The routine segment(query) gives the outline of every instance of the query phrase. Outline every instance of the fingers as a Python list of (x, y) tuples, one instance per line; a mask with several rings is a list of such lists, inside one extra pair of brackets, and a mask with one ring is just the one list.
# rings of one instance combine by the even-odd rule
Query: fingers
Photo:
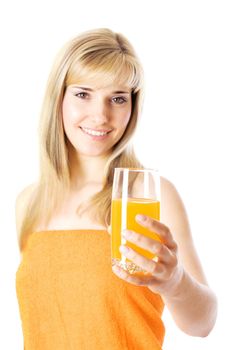
[[(167, 247), (175, 252), (177, 251), (177, 245), (173, 238), (173, 237), (168, 227), (157, 220), (148, 216), (144, 216), (145, 220), (140, 219), (139, 220), (137, 215), (136, 217), (136, 221), (142, 226), (159, 235), (161, 239), (162, 243), (164, 243)], [(107, 230), (110, 235), (111, 235), (111, 225), (109, 225)]]
[(126, 257), (132, 261), (138, 266), (142, 268), (144, 270), (150, 273), (151, 275), (158, 276), (163, 274), (165, 269), (161, 263), (157, 263), (154, 261), (143, 256), (132, 249), (128, 247), (124, 246), (121, 246), (120, 248), (120, 252), (126, 256), (124, 257)]
[(133, 249), (130, 248), (126, 246), (121, 246), (120, 248), (120, 252), (127, 258), (132, 261), (132, 262), (146, 271), (152, 276), (158, 280), (166, 280), (170, 278), (172, 273), (173, 273), (174, 269), (177, 264), (177, 260), (175, 256), (172, 258), (169, 264), (166, 264), (160, 261), (156, 262), (151, 259), (149, 259), (140, 254)]
[(133, 231), (125, 230), (122, 235), (125, 239), (146, 250), (156, 255), (159, 259), (159, 260), (169, 264), (173, 258), (173, 255), (171, 251), (163, 244), (153, 239), (137, 233)]
[(177, 245), (173, 238), (173, 237), (168, 227), (157, 220), (148, 216), (145, 216), (144, 214), (144, 221), (143, 219), (139, 219), (137, 215), (136, 218), (136, 220), (139, 224), (153, 232), (159, 234), (162, 241), (169, 249), (176, 251), (177, 249)]
[(123, 231), (122, 234), (126, 240), (145, 250), (149, 251), (158, 257), (157, 261), (148, 258), (127, 246), (120, 246), (120, 252), (128, 259), (145, 271), (149, 272), (149, 276), (138, 276), (129, 273), (122, 268), (114, 267), (112, 268), (114, 273), (120, 278), (135, 285), (148, 286), (153, 290), (161, 292), (171, 284), (170, 282), (176, 277), (176, 273), (179, 269), (179, 264), (177, 254), (177, 245), (168, 227), (159, 221), (148, 216), (145, 216), (146, 220), (139, 220), (136, 216), (136, 221), (142, 226), (159, 235), (162, 241), (160, 242), (137, 232), (128, 230)]
[(146, 271), (150, 274), (147, 276), (143, 276), (139, 277), (129, 273), (123, 269), (118, 267), (112, 268), (115, 273), (120, 277), (130, 282), (130, 279), (134, 278), (135, 282), (139, 283), (138, 284), (142, 282), (144, 285), (148, 285), (153, 282), (151, 281), (162, 280), (166, 280), (170, 274), (171, 268), (166, 268), (168, 267), (164, 264), (159, 262), (156, 262), (150, 259), (146, 258), (132, 249), (128, 247), (122, 247), (124, 246), (120, 247), (120, 251), (123, 255), (145, 271)]

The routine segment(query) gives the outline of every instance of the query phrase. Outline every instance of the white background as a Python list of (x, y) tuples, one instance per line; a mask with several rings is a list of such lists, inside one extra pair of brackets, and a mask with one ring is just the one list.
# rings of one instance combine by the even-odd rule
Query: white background
[(15, 273), (20, 260), (16, 237), (14, 210), (16, 195), (27, 185), (37, 180), (38, 170), (38, 143), (37, 128), (40, 109), (47, 77), (56, 53), (65, 42), (82, 31), (99, 27), (107, 27), (126, 35), (133, 44), (143, 64), (146, 77), (146, 96), (141, 125), (135, 139), (137, 155), (150, 167), (158, 167), (161, 173), (175, 184), (183, 199), (190, 219), (194, 240), (210, 285), (217, 294), (219, 302), (219, 311), (217, 323), (211, 334), (203, 339), (191, 337), (183, 333), (177, 328), (166, 310), (164, 316), (167, 332), (163, 350), (193, 349), (197, 350), (225, 348), (229, 348), (227, 332), (229, 306), (228, 299), (228, 224), (227, 219), (229, 191), (228, 182), (229, 173), (228, 164), (228, 128), (226, 123), (229, 115), (228, 97), (229, 89), (229, 55), (228, 51), (229, 35), (229, 14), (227, 1), (206, 1), (200, 0), (184, 1), (110, 1), (106, 0), (86, 1), (9, 1), (0, 7), (0, 27), (1, 62), (0, 66), (1, 126), (0, 148), (1, 154), (1, 219), (0, 244), (1, 248), (0, 261), (0, 347), (6, 349), (23, 349), (23, 340), (15, 289)]

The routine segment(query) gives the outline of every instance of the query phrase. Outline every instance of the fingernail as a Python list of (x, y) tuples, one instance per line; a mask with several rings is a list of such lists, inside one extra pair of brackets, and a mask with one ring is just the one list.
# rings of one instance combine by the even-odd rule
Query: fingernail
[(145, 221), (146, 220), (146, 216), (138, 214), (137, 216), (136, 214), (136, 219), (140, 221)]

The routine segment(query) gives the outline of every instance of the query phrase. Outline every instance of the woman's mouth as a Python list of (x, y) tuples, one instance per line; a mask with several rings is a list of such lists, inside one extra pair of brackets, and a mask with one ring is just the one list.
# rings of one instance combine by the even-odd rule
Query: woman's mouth
[(107, 138), (111, 132), (113, 130), (103, 131), (97, 131), (92, 129), (81, 127), (80, 128), (84, 134), (91, 138), (91, 139), (96, 140), (102, 140)]

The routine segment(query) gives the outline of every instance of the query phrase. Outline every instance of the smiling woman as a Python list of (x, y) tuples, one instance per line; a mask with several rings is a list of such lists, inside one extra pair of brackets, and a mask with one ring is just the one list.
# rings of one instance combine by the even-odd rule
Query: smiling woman
[(165, 331), (162, 316), (164, 305), (168, 307), (178, 327), (188, 334), (203, 337), (210, 332), (215, 322), (217, 306), (215, 295), (209, 288), (194, 247), (187, 216), (181, 198), (173, 185), (161, 176), (161, 222), (152, 219), (150, 215), (138, 223), (161, 236), (161, 244), (132, 231), (128, 237), (140, 247), (158, 255), (158, 261), (153, 261), (130, 249), (124, 254), (151, 274), (147, 281), (140, 276), (133, 276), (122, 270), (112, 272), (109, 228), (111, 215), (111, 197), (114, 168), (145, 168), (135, 155), (131, 141), (136, 130), (141, 113), (143, 98), (143, 71), (139, 60), (132, 46), (124, 36), (107, 29), (97, 29), (83, 33), (69, 41), (58, 54), (49, 77), (42, 110), (39, 129), (40, 145), (40, 172), (38, 182), (28, 187), (18, 195), (16, 202), (16, 223), (22, 260), (16, 274), (16, 286), (24, 337), (24, 346), (26, 350), (74, 349), (149, 350), (162, 350)]
[(77, 151), (77, 156), (78, 160), (81, 155), (96, 156), (108, 154), (112, 148), (122, 136), (130, 119), (131, 113), (131, 90), (125, 93), (125, 98), (121, 92), (118, 97), (116, 93), (112, 91), (121, 91), (120, 87), (113, 85), (105, 88), (93, 89), (86, 88), (88, 92), (84, 92), (85, 89), (69, 85), (66, 90), (63, 101), (62, 113), (65, 132), (70, 142)]
[[(33, 193), (26, 207), (27, 211), (21, 218), (18, 230), (20, 249), (26, 244), (27, 238), (32, 231), (40, 229), (55, 228), (52, 217), (68, 210), (62, 205), (69, 202), (69, 198), (75, 197), (74, 215), (79, 214), (81, 209), (88, 209), (87, 214), (91, 221), (89, 226), (106, 228), (110, 221), (110, 203), (113, 171), (115, 166), (144, 167), (137, 158), (130, 142), (135, 131), (141, 111), (143, 95), (143, 71), (134, 49), (123, 35), (114, 33), (108, 29), (100, 29), (83, 33), (69, 41), (60, 51), (56, 58), (48, 80), (47, 87), (40, 120), (39, 134), (40, 142), (40, 179), (33, 187)], [(81, 203), (77, 206), (78, 189), (90, 183), (100, 184), (100, 191), (89, 194), (82, 199)], [(88, 129), (99, 129), (112, 130), (106, 136), (89, 135)], [(67, 227), (71, 227), (68, 220)], [(99, 210), (102, 206), (103, 211)], [(74, 219), (74, 228), (76, 223)]]

